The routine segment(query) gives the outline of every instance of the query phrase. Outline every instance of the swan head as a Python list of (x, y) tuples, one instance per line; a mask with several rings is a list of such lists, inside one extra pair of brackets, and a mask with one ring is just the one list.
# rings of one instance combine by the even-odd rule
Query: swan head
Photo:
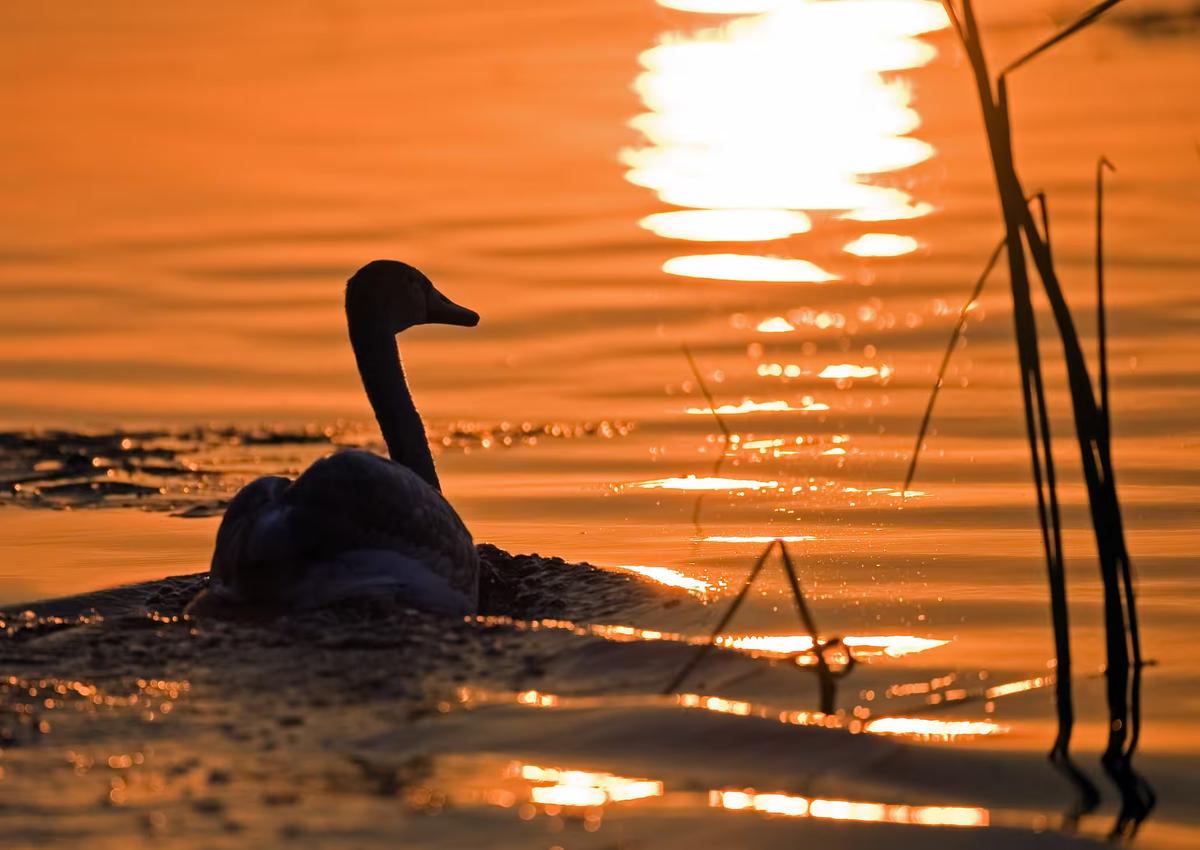
[(423, 273), (408, 264), (393, 260), (375, 260), (362, 267), (348, 281), (346, 292), (346, 310), (349, 315), (387, 321), (391, 333), (398, 333), (416, 325), (425, 324), (442, 324), (472, 327), (478, 324), (479, 316), (476, 312), (453, 302), (439, 291)]

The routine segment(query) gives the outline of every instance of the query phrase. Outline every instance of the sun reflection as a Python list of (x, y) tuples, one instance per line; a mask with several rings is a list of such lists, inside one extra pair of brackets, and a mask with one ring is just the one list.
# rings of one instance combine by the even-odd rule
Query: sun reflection
[(953, 740), (957, 738), (994, 735), (1006, 733), (1009, 728), (991, 721), (950, 721), (911, 717), (881, 717), (868, 722), (865, 731), (872, 734), (905, 736), (921, 739)]
[(675, 707), (737, 717), (772, 721), (783, 725), (838, 730), (853, 735), (905, 737), (922, 741), (952, 742), (986, 736), (1007, 734), (1009, 728), (990, 721), (947, 720), (910, 716), (890, 716), (870, 720), (871, 711), (867, 705), (856, 706), (852, 711), (829, 714), (814, 710), (799, 710), (713, 695), (686, 693), (670, 695), (644, 694), (619, 694), (600, 696), (562, 696), (533, 691), (510, 694), (461, 688), (458, 695), (459, 703), (468, 706), (512, 702), (524, 707), (558, 710), (583, 710)]
[(830, 364), (822, 369), (817, 377), (824, 379), (836, 380), (840, 381), (844, 380), (878, 378), (884, 381), (891, 376), (892, 370), (887, 364), (880, 367), (860, 366), (852, 364)]
[[(581, 637), (590, 636), (616, 642), (661, 641), (697, 646), (710, 642), (707, 636), (685, 634), (622, 624), (581, 624), (567, 620), (547, 619), (535, 620), (516, 620), (510, 617), (493, 615), (479, 615), (468, 620), (488, 627), (507, 626), (519, 631), (566, 631)], [(842, 645), (852, 649), (857, 660), (867, 662), (877, 658), (895, 658), (928, 651), (946, 645), (949, 641), (905, 635), (877, 636), (848, 635), (841, 638)], [(714, 644), (722, 648), (746, 653), (752, 656), (763, 655), (793, 656), (809, 652), (813, 646), (811, 635), (718, 635)], [(516, 698), (519, 703), (546, 707), (556, 705), (558, 697), (534, 690), (520, 692)], [(712, 588), (705, 583), (679, 576), (676, 581), (692, 581)]]
[(714, 477), (700, 477), (690, 475), (686, 477), (675, 477), (638, 482), (634, 482), (625, 486), (643, 489), (656, 489), (686, 491), (717, 491), (774, 490), (780, 486), (778, 481), (762, 481), (750, 479), (741, 479)]
[(657, 0), (659, 6), (675, 10), (702, 13), (727, 14), (756, 14), (771, 11), (783, 4), (787, 0)]
[(709, 803), (711, 807), (737, 811), (755, 811), (767, 814), (846, 821), (879, 822), (932, 826), (985, 827), (990, 822), (988, 809), (974, 807), (890, 805), (877, 803), (802, 797), (778, 793), (760, 794), (751, 790), (714, 790), (709, 791)]
[[(708, 806), (729, 811), (752, 811), (772, 815), (845, 821), (878, 822), (923, 826), (986, 827), (990, 821), (989, 809), (977, 807), (955, 806), (903, 805), (802, 796), (783, 793), (759, 793), (752, 789), (725, 790), (712, 788), (707, 795)], [(548, 813), (557, 813), (558, 808), (597, 809), (613, 804), (673, 796), (686, 799), (687, 792), (666, 790), (665, 783), (659, 780), (622, 776), (606, 772), (541, 766), (512, 761), (504, 772), (507, 777), (529, 783), (528, 797), (533, 803), (545, 806)], [(484, 795), (487, 802), (508, 807), (515, 802), (507, 794), (498, 799)]]
[(898, 202), (888, 206), (862, 208), (844, 213), (838, 217), (844, 220), (864, 222), (891, 221), (914, 219), (928, 215), (934, 211), (934, 207), (930, 204), (925, 202)]
[[(841, 642), (855, 650), (856, 656), (860, 657), (864, 654), (879, 654), (896, 657), (923, 652), (947, 645), (949, 641), (902, 635), (888, 636), (846, 636)], [(806, 635), (752, 635), (748, 636), (721, 636), (717, 638), (717, 645), (744, 650), (773, 654), (788, 655), (810, 651), (813, 647), (813, 639)]]
[[(659, 0), (660, 5), (681, 11), (743, 15), (718, 26), (667, 34), (639, 57), (643, 70), (634, 85), (648, 110), (630, 122), (648, 141), (645, 146), (620, 152), (629, 182), (653, 190), (662, 202), (692, 209), (644, 217), (641, 226), (667, 238), (712, 241), (769, 241), (808, 231), (812, 223), (801, 211), (829, 211), (846, 220), (881, 221), (914, 218), (933, 209), (901, 189), (872, 183), (872, 176), (908, 168), (932, 157), (933, 146), (910, 135), (920, 126), (908, 83), (887, 74), (928, 64), (937, 52), (916, 36), (949, 26), (943, 8), (930, 0), (841, 0), (835, 3), (806, 0)], [(801, 258), (731, 254), (670, 258), (662, 268), (668, 274), (724, 280), (815, 283), (836, 280), (837, 276)]]
[(795, 327), (785, 318), (781, 316), (777, 316), (763, 320), (756, 326), (756, 330), (763, 333), (785, 333), (794, 331)]
[(763, 535), (742, 536), (734, 535), (713, 535), (701, 538), (701, 542), (718, 543), (750, 543), (763, 544), (778, 541), (786, 543), (811, 541), (817, 538), (810, 535), (777, 535), (773, 536)]
[(664, 585), (682, 588), (691, 592), (703, 594), (713, 589), (712, 585), (703, 580), (687, 576), (675, 570), (659, 566), (627, 565), (618, 565), (612, 568), (633, 572)]
[(859, 494), (868, 496), (881, 495), (885, 495), (894, 498), (919, 498), (929, 495), (925, 491), (915, 490), (909, 490), (901, 491), (897, 489), (887, 487), (862, 489), (848, 486), (843, 488), (843, 492), (849, 494)]
[(919, 246), (917, 240), (912, 237), (894, 234), (872, 233), (866, 233), (842, 247), (846, 253), (861, 257), (895, 257), (914, 252)]
[(599, 830), (608, 809), (613, 805), (651, 806), (659, 811), (679, 813), (707, 808), (785, 817), (945, 827), (985, 827), (993, 823), (1037, 829), (1041, 819), (1028, 812), (957, 805), (913, 805), (808, 796), (783, 791), (759, 792), (755, 788), (696, 786), (692, 781), (666, 781), (587, 768), (547, 766), (493, 756), (445, 756), (438, 760), (439, 769), (431, 780), (406, 790), (406, 802), (416, 809), (436, 814), (449, 804), (462, 808), (480, 804), (513, 810), (522, 820), (531, 821), (543, 813), (551, 819), (547, 826), (551, 834), (563, 831), (563, 817), (579, 823), (587, 833)]
[(989, 688), (985, 693), (985, 697), (989, 700), (1037, 689), (1044, 687), (1054, 682), (1054, 676), (1045, 676), (1007, 683)]
[(758, 451), (762, 452), (771, 449), (781, 447), (788, 444), (788, 441), (782, 438), (772, 438), (774, 439), (753, 440), (743, 441), (738, 445), (742, 450)]
[(661, 268), (665, 273), (685, 277), (750, 282), (797, 283), (824, 283), (837, 280), (837, 276), (806, 260), (739, 254), (724, 253), (716, 254), (681, 256), (667, 260)]
[(784, 238), (811, 230), (811, 221), (805, 213), (789, 210), (758, 210), (754, 209), (712, 210), (701, 209), (657, 213), (641, 219), (640, 226), (664, 238), (698, 241), (764, 241)]
[[(694, 693), (656, 694), (557, 695), (534, 690), (511, 693), (462, 687), (458, 691), (458, 702), (466, 707), (500, 703), (510, 703), (537, 709), (578, 710), (671, 707), (770, 721), (789, 726), (814, 727), (842, 731), (850, 734), (901, 737), (928, 742), (953, 742), (1007, 734), (1010, 727), (988, 720), (940, 719), (898, 713), (871, 719), (871, 701), (875, 699), (874, 690), (864, 694), (865, 703), (831, 714), (806, 709), (800, 710), (719, 696)], [(1051, 676), (1004, 684), (992, 689), (956, 689), (926, 696), (925, 703), (942, 707), (974, 700), (988, 701), (1054, 683)], [(859, 642), (888, 641), (892, 638), (863, 637), (845, 639), (845, 643), (856, 646), (855, 657), (869, 663), (870, 657)], [(942, 679), (919, 684), (943, 686), (954, 681), (954, 673)], [(717, 644), (731, 649), (739, 638), (726, 636)], [(653, 632), (657, 639), (681, 640), (681, 636)], [(803, 645), (799, 637), (788, 637), (791, 646)], [(685, 639), (692, 644), (702, 643), (705, 639)], [(881, 655), (894, 655), (886, 645)], [(902, 637), (900, 641), (918, 641), (922, 639)], [(936, 645), (944, 645), (947, 641), (929, 641)], [(811, 659), (810, 655), (802, 655), (796, 660)], [(888, 697), (898, 696), (890, 687)], [(925, 648), (913, 648), (912, 652), (922, 652)]]
[(662, 781), (619, 776), (609, 773), (539, 766), (528, 764), (515, 763), (508, 768), (510, 774), (532, 783), (540, 783), (530, 790), (530, 796), (533, 802), (545, 805), (581, 807), (603, 806), (607, 804), (663, 796), (664, 788)]
[(715, 410), (711, 408), (688, 407), (686, 413), (693, 415), (711, 415), (715, 413), (723, 415), (736, 415), (761, 412), (779, 412), (802, 411), (808, 407), (795, 408), (785, 401), (755, 402), (747, 398), (737, 405), (727, 404), (718, 406)]

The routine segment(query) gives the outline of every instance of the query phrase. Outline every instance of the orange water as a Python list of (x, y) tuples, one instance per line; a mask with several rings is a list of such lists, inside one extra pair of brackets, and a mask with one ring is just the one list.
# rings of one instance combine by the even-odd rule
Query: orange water
[[(372, 257), (404, 258), (484, 318), (478, 329), (418, 328), (400, 340), (414, 392), (431, 430), (461, 420), (483, 423), (630, 421), (630, 435), (443, 454), (443, 485), (479, 540), (601, 564), (666, 567), (713, 584), (737, 584), (765, 537), (792, 536), (820, 621), (835, 630), (952, 638), (939, 664), (1042, 671), (1051, 651), (1004, 276), (995, 274), (953, 361), (911, 500), (896, 497), (921, 410), (956, 313), (1001, 229), (977, 107), (962, 55), (933, 3), (753, 4), (763, 17), (706, 14), (639, 2), (335, 2), (283, 5), (118, 2), (64, 12), (25, 5), (0, 10), (0, 222), (0, 421), (7, 429), (370, 422), (342, 327), (341, 281)], [(1049, 193), (1055, 254), (1089, 350), (1093, 350), (1092, 172), (1100, 153), (1113, 161), (1106, 226), (1116, 464), (1140, 586), (1148, 656), (1146, 750), (1198, 751), (1194, 556), (1200, 492), (1195, 234), (1200, 210), (1200, 57), (1194, 35), (1102, 23), (1020, 71), (1012, 83), (1016, 147), (1026, 185)], [(0, 509), (0, 602), (204, 569), (216, 523), (123, 509), (55, 513)], [(1043, 339), (1060, 432), (1080, 670), (1099, 669), (1099, 589), (1066, 418), (1063, 383), (1047, 314)], [(1026, 1), (982, 6), (997, 64), (1042, 38), (1073, 10)], [(769, 575), (742, 631), (792, 631), (781, 576)], [(723, 443), (680, 347), (688, 345), (739, 447)], [(740, 480), (707, 493), (693, 523), (698, 485), (687, 476)], [(1099, 709), (1085, 711), (1084, 746), (1101, 742)], [(1048, 702), (1025, 744), (1048, 741)]]

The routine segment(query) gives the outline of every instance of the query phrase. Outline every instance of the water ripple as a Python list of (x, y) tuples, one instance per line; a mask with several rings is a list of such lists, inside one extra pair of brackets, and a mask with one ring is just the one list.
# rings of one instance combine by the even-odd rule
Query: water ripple
[[(266, 426), (251, 428), (203, 426), (181, 429), (118, 430), (95, 432), (57, 430), (0, 432), (0, 503), (55, 509), (94, 507), (135, 507), (193, 517), (220, 515), (232, 495), (250, 478), (271, 474), (296, 475), (316, 458), (343, 447), (384, 450), (372, 427), (341, 421), (326, 425), (311, 424), (297, 428)], [(435, 453), (468, 453), (472, 451), (535, 447), (542, 441), (591, 438), (611, 439), (627, 435), (633, 427), (629, 422), (604, 420), (583, 422), (457, 422), (430, 429), (430, 440)]]

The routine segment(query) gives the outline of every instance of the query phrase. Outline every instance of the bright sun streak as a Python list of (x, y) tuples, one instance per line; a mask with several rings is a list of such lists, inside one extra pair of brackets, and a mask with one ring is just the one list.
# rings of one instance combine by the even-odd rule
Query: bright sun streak
[[(928, 159), (935, 153), (931, 145), (910, 135), (921, 126), (907, 82), (883, 75), (928, 64), (936, 50), (916, 36), (949, 26), (943, 8), (930, 0), (657, 0), (662, 6), (688, 12), (744, 15), (719, 25), (668, 34), (639, 57), (644, 70), (634, 85), (648, 110), (631, 121), (648, 144), (620, 152), (628, 181), (652, 190), (663, 203), (694, 209), (659, 213), (642, 218), (640, 226), (665, 238), (696, 241), (752, 242), (778, 240), (807, 232), (814, 226), (803, 210), (827, 211), (844, 219), (871, 222), (907, 219), (927, 214), (933, 209), (898, 188), (877, 185), (871, 177), (911, 167)], [(669, 275), (722, 280), (815, 283), (837, 280), (839, 276), (807, 260), (785, 256), (722, 253), (674, 257), (662, 266)], [(860, 256), (895, 256), (915, 250), (899, 236), (868, 234), (845, 249)]]

